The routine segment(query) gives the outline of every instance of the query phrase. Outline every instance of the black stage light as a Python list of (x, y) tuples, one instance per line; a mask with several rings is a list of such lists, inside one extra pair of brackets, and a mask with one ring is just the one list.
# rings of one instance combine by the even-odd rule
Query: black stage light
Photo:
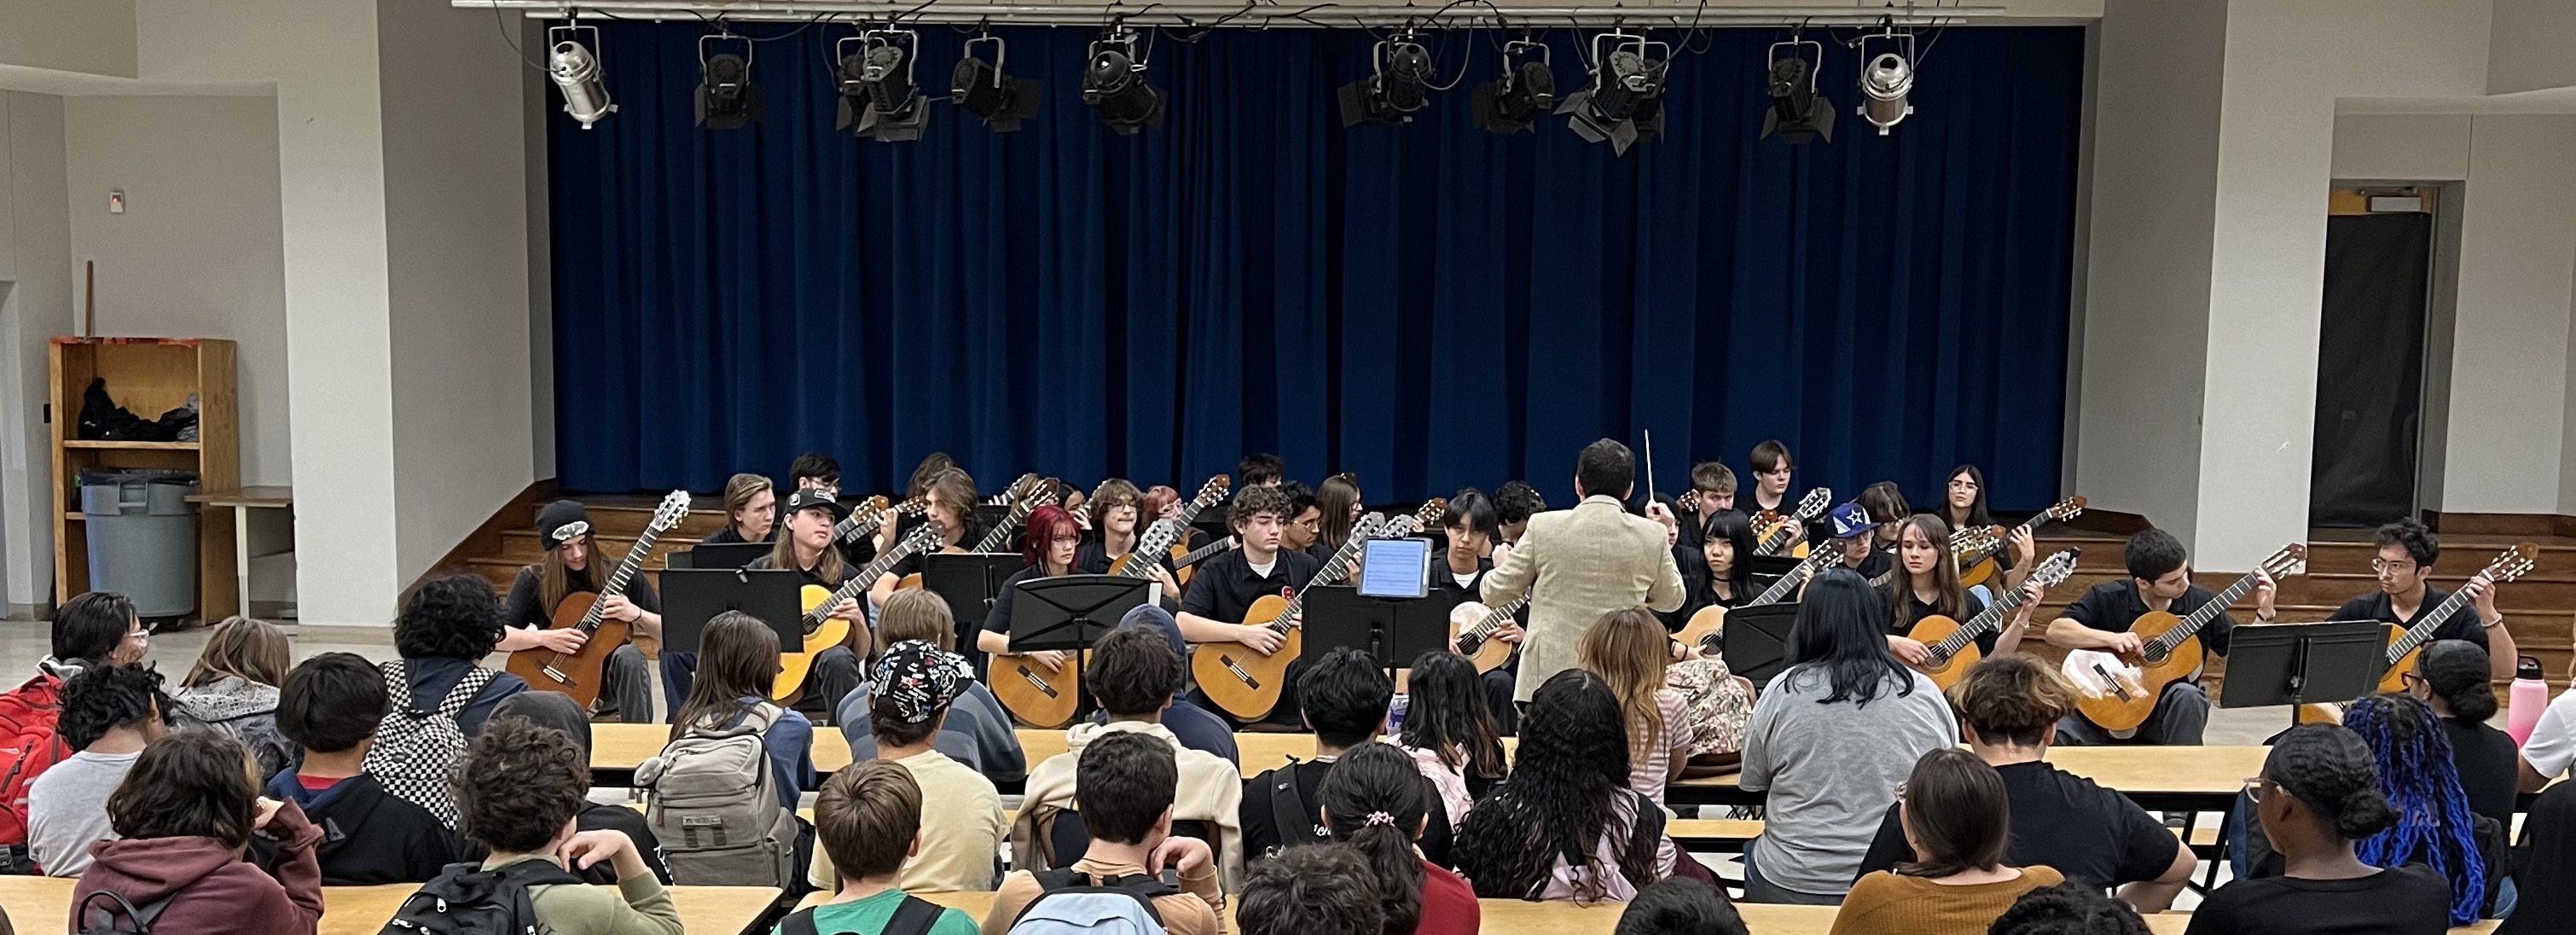
[[(1835, 115), (1833, 105), (1816, 90), (1815, 74), (1822, 62), (1823, 48), (1822, 43), (1804, 39), (1794, 31), (1791, 40), (1771, 45), (1768, 69), (1768, 90), (1772, 105), (1766, 112), (1760, 136), (1767, 137), (1777, 134), (1787, 144), (1804, 144), (1818, 138), (1830, 142)], [(1803, 48), (1812, 47), (1816, 60), (1811, 63), (1803, 56)], [(1784, 45), (1792, 49), (1790, 57), (1780, 57), (1779, 52)]]
[(1536, 119), (1554, 104), (1553, 80), (1547, 45), (1541, 42), (1516, 40), (1506, 44), (1503, 53), (1505, 69), (1502, 77), (1478, 86), (1471, 100), (1472, 117), (1477, 126), (1495, 134), (1533, 132)]
[(1109, 128), (1122, 135), (1135, 135), (1147, 127), (1160, 127), (1164, 109), (1163, 95), (1145, 81), (1146, 64), (1135, 56), (1136, 35), (1131, 31), (1113, 25), (1101, 39), (1091, 43), (1088, 61), (1081, 83), (1081, 96), (1085, 104), (1094, 107)]
[[(840, 62), (835, 76), (841, 95), (837, 127), (884, 142), (919, 141), (929, 113), (929, 104), (912, 79), (918, 36), (906, 30), (872, 30), (859, 37), (841, 39), (834, 46)], [(851, 51), (851, 43), (857, 43), (857, 51)]]
[[(1035, 118), (1043, 91), (1039, 82), (1012, 78), (1003, 70), (1007, 48), (1002, 38), (983, 35), (966, 41), (961, 57), (952, 74), (950, 100), (983, 120), (993, 132), (1016, 132), (1023, 120)], [(989, 43), (993, 50), (990, 64), (974, 55), (978, 43)]]
[(1409, 122), (1413, 113), (1425, 107), (1433, 75), (1433, 61), (1430, 52), (1408, 29), (1376, 44), (1372, 49), (1373, 73), (1369, 77), (1341, 86), (1337, 93), (1343, 125), (1347, 128), (1364, 123), (1395, 124)]
[[(1558, 112), (1569, 116), (1569, 128), (1587, 142), (1609, 142), (1620, 156), (1638, 141), (1661, 132), (1660, 100), (1670, 52), (1668, 43), (1647, 41), (1643, 36), (1613, 32), (1595, 36), (1596, 63), (1592, 84), (1568, 96)], [(1665, 58), (1650, 58), (1656, 48), (1662, 47)]]
[[(725, 31), (702, 36), (698, 45), (702, 67), (702, 82), (695, 94), (696, 123), (710, 129), (737, 129), (764, 118), (764, 98), (762, 89), (751, 81), (750, 72), (754, 48), (750, 41)], [(709, 40), (740, 41), (743, 50), (738, 54), (733, 52), (707, 53)]]
[[(582, 25), (575, 23), (548, 29), (550, 51), (548, 74), (565, 98), (563, 109), (587, 130), (609, 113), (617, 110), (604, 86), (601, 65), (594, 51), (600, 46), (599, 29)], [(585, 30), (591, 35), (586, 45), (580, 39)]]

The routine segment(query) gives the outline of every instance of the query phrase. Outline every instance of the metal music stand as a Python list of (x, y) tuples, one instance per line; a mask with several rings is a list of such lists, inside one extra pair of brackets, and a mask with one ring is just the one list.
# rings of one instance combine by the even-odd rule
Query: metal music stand
[(713, 617), (727, 611), (740, 611), (763, 621), (778, 635), (782, 649), (801, 649), (804, 637), (800, 574), (786, 570), (710, 569), (666, 568), (661, 574), (661, 594), (664, 605), (663, 648), (667, 651), (698, 652), (705, 626)]
[[(2347, 702), (2374, 692), (2387, 667), (2385, 624), (2377, 621), (2332, 621), (2319, 623), (2250, 625), (2233, 628), (2219, 705), (2226, 708)], [(2293, 726), (2298, 721), (2293, 707)]]
[(1388, 671), (1407, 666), (1410, 660), (1426, 652), (1447, 649), (1449, 613), (1469, 596), (1457, 590), (1435, 590), (1425, 598), (1391, 599), (1363, 596), (1351, 585), (1311, 587), (1303, 607), (1304, 654), (1310, 658), (1343, 646), (1366, 651)]
[(1008, 631), (1010, 651), (1017, 653), (1055, 650), (1076, 652), (1086, 650), (1118, 625), (1127, 613), (1145, 604), (1152, 580), (1103, 574), (1024, 579), (1013, 586), (1019, 591), (1014, 601)]
[(1733, 608), (1727, 612), (1721, 636), (1721, 652), (1731, 673), (1747, 679), (1758, 688), (1787, 667), (1789, 642), (1799, 606), (1795, 603), (1774, 603)]

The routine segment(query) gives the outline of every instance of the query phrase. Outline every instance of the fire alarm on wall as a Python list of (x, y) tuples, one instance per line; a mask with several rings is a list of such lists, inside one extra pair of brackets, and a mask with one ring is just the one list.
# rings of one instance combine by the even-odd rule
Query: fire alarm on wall
[(109, 212), (117, 214), (125, 213), (125, 196), (121, 189), (111, 190), (109, 197)]

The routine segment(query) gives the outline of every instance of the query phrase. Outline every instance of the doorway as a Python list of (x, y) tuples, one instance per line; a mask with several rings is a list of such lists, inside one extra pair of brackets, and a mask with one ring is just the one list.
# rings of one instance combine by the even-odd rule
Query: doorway
[(2312, 462), (2310, 524), (2315, 527), (2370, 527), (2414, 514), (2421, 472), (2427, 325), (2435, 244), (2434, 192), (2431, 188), (2335, 189), (2327, 232)]

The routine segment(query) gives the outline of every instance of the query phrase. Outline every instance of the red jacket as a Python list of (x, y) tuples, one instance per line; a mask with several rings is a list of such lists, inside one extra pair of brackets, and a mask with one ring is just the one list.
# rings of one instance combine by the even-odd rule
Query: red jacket
[[(315, 847), (323, 835), (293, 802), (285, 803), (271, 819), (265, 832), (280, 842), (273, 871), (243, 860), (242, 851), (205, 836), (102, 841), (92, 846), (93, 863), (81, 876), (74, 892), (70, 931), (82, 930), (81, 907), (91, 894), (109, 890), (138, 906), (177, 893), (153, 924), (154, 931), (214, 935), (313, 935), (324, 909)], [(97, 902), (113, 906), (113, 900), (102, 898)]]

